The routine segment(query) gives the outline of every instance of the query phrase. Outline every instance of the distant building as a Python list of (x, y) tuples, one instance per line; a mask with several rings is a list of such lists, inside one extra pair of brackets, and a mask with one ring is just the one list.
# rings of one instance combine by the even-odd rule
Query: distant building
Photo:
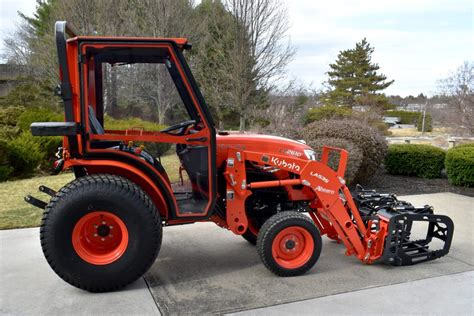
[(383, 118), (383, 122), (387, 124), (387, 125), (391, 127), (396, 125), (400, 123), (401, 122), (401, 118), (400, 117), (396, 117), (384, 116)]

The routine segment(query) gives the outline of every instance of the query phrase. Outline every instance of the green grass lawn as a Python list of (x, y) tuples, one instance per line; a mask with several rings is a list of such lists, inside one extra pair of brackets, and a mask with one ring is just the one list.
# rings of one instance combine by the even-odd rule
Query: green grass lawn
[[(66, 184), (74, 179), (74, 174), (69, 172), (54, 176), (43, 176), (13, 181), (9, 181), (0, 183), (0, 196), (2, 200), (0, 204), (0, 229), (24, 228), (29, 227), (36, 227), (40, 225), (42, 214), (42, 210), (27, 203), (23, 199), (28, 193), (45, 201), (49, 201), (49, 196), (38, 191), (39, 185), (45, 185), (57, 191)], [(162, 163), (170, 178), (171, 182), (178, 181), (179, 160), (176, 155), (172, 154), (161, 157)]]

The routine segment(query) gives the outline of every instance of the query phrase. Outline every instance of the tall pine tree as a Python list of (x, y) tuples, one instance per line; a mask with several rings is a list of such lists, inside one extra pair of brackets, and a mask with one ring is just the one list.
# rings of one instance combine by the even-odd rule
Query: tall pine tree
[(339, 53), (336, 62), (330, 65), (331, 70), (327, 73), (329, 77), (328, 82), (331, 88), (327, 95), (327, 102), (332, 105), (345, 106), (352, 107), (357, 105), (383, 108), (388, 105), (388, 101), (384, 94), (378, 93), (392, 84), (394, 80), (388, 81), (386, 76), (377, 72), (380, 68), (378, 64), (371, 62), (371, 56), (374, 50), (370, 45), (365, 38), (360, 42), (356, 43), (356, 48), (345, 50)]

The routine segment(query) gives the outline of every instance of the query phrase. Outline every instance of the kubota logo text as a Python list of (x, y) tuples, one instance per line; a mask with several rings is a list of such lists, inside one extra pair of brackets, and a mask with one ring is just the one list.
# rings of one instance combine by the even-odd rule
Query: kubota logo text
[(279, 167), (281, 167), (299, 172), (301, 169), (299, 165), (293, 162), (286, 162), (286, 160), (280, 160), (280, 159), (276, 157), (272, 157), (271, 159), (271, 163)]

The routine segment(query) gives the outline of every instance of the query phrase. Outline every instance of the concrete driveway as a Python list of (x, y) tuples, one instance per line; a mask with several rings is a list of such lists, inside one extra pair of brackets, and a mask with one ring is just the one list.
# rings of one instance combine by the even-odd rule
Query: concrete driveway
[(325, 239), (321, 256), (315, 267), (304, 276), (292, 278), (279, 278), (268, 272), (260, 262), (255, 248), (241, 238), (210, 223), (205, 223), (165, 228), (162, 250), (157, 260), (145, 277), (119, 292), (100, 294), (92, 294), (71, 287), (57, 277), (48, 266), (41, 252), (37, 229), (0, 231), (0, 314), (127, 314), (195, 314), (210, 313), (217, 314), (237, 312), (248, 315), (301, 313), (324, 314), (330, 313), (345, 314), (397, 314), (401, 313), (460, 314), (473, 314), (473, 270), (474, 262), (473, 231), (474, 198), (448, 193), (432, 194), (402, 197), (418, 205), (430, 204), (435, 206), (435, 213), (450, 215), (455, 224), (455, 233), (450, 255), (437, 260), (413, 266), (395, 267), (379, 264), (368, 266), (360, 263), (355, 257), (345, 257), (343, 246)]

